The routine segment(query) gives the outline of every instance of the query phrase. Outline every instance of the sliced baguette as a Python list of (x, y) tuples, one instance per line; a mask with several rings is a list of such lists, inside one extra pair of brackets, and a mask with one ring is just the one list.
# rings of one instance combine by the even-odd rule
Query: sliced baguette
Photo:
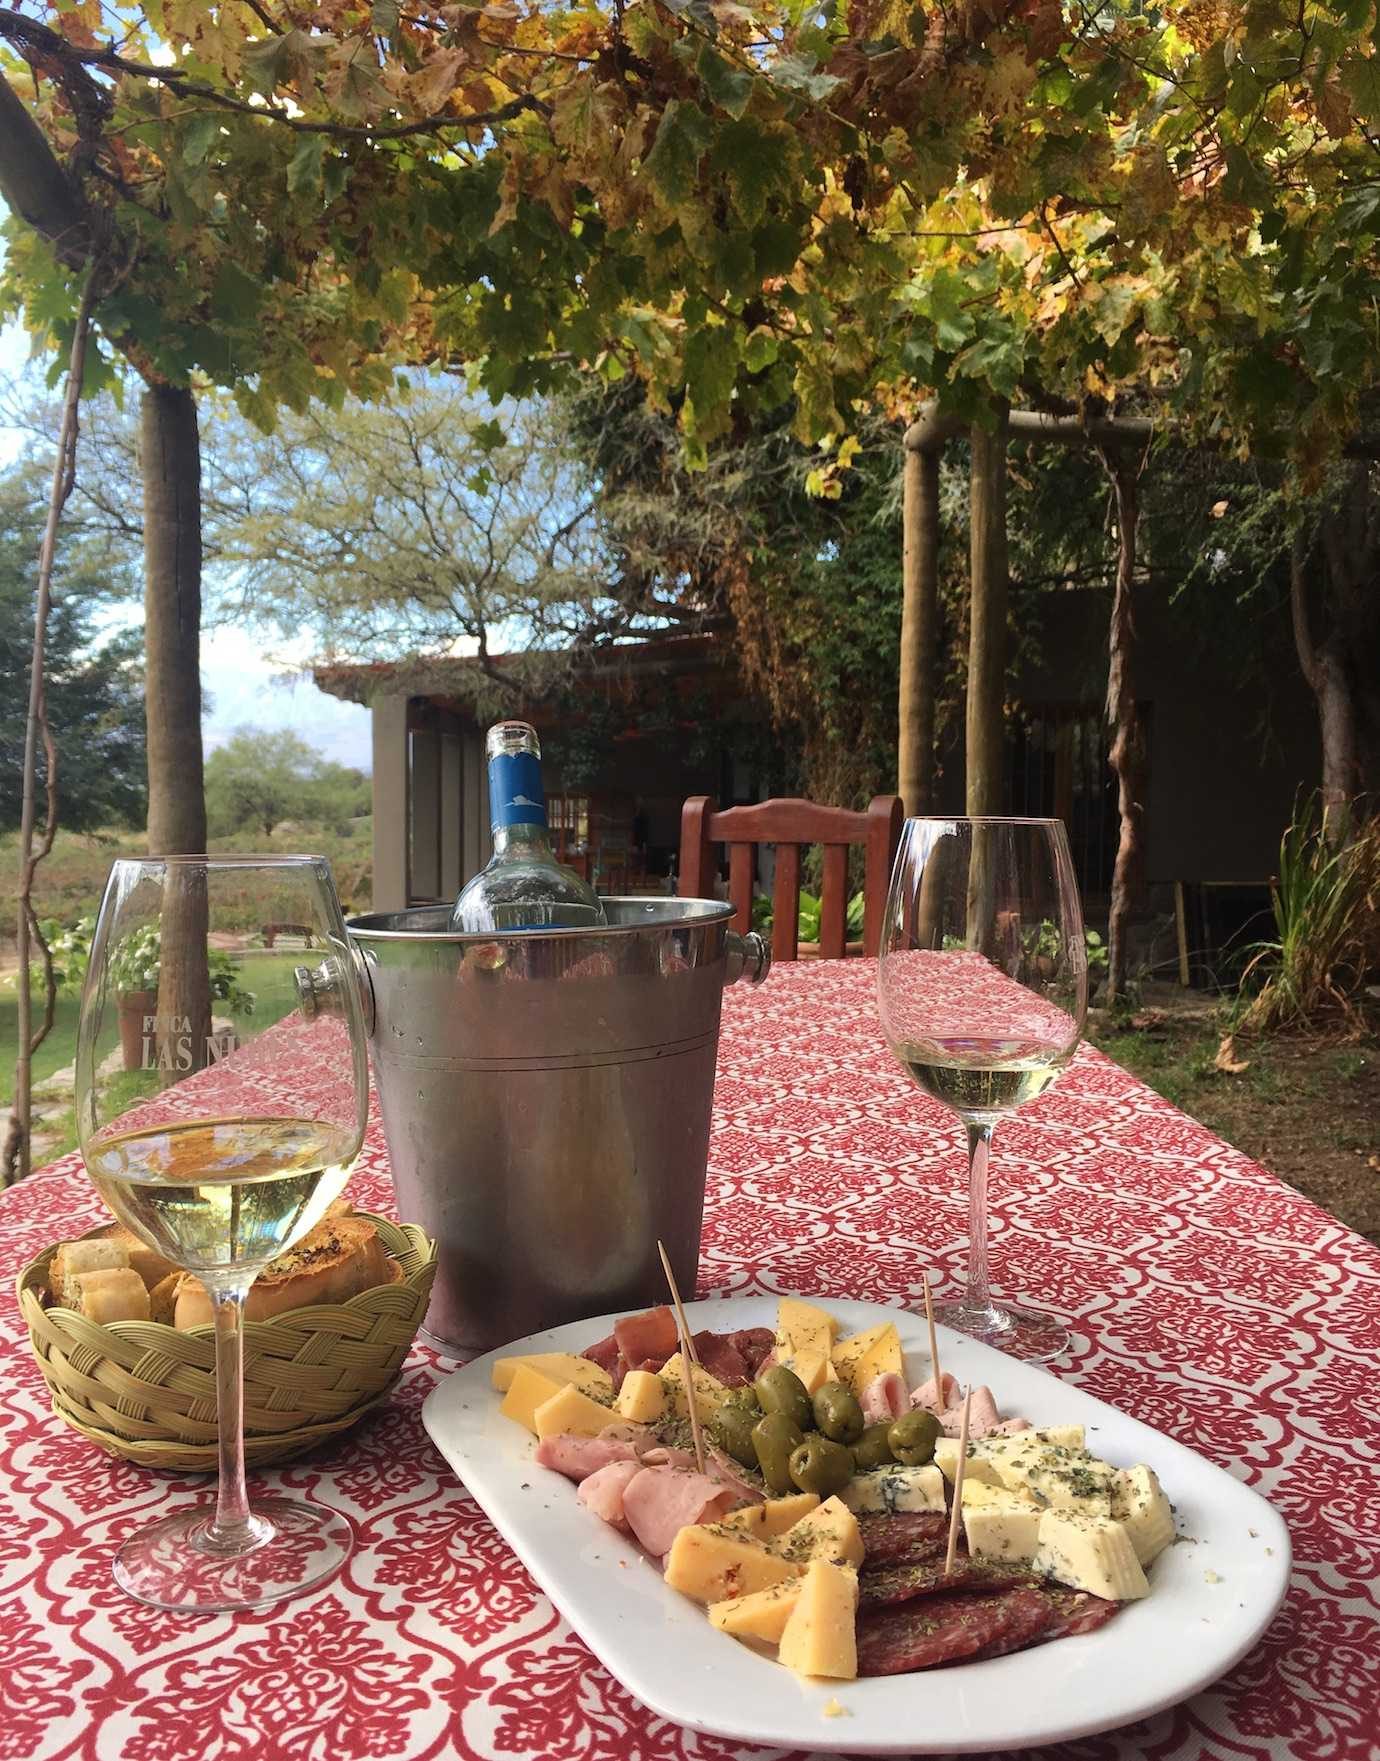
[(138, 1273), (150, 1291), (179, 1269), (123, 1225), (116, 1224), (102, 1232), (102, 1239), (122, 1247), (126, 1257), (126, 1263)]
[(76, 1275), (69, 1283), (70, 1296), (67, 1304), (91, 1322), (101, 1325), (122, 1321), (150, 1319), (150, 1294), (138, 1274), (130, 1266), (85, 1272)]
[[(360, 1217), (328, 1217), (294, 1247), (267, 1266), (250, 1289), (245, 1312), (247, 1321), (266, 1320), (282, 1312), (315, 1303), (339, 1303), (365, 1290), (402, 1279), (402, 1268), (390, 1259), (374, 1226)], [(173, 1323), (180, 1329), (212, 1324), (213, 1314), (209, 1293), (198, 1279), (187, 1274), (177, 1288)]]
[(79, 1309), (79, 1291), (75, 1281), (82, 1276), (104, 1271), (129, 1269), (129, 1257), (121, 1244), (104, 1238), (60, 1242), (49, 1265), (48, 1280), (52, 1296), (59, 1305)]

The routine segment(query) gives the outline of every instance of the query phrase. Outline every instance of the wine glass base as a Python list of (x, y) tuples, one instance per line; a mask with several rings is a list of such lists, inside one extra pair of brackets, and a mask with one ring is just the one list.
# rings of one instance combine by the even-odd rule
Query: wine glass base
[(214, 1613), (251, 1607), (303, 1593), (330, 1578), (350, 1555), (356, 1541), (349, 1518), (331, 1509), (286, 1498), (265, 1499), (254, 1505), (246, 1547), (229, 1553), (207, 1543), (215, 1508), (212, 1502), (192, 1506), (136, 1532), (120, 1549), (113, 1564), (114, 1579), (130, 1596), (155, 1607), (187, 1613)]
[(985, 1305), (973, 1305), (960, 1301), (935, 1306), (936, 1319), (949, 1327), (1013, 1356), (1030, 1361), (1047, 1361), (1063, 1354), (1069, 1346), (1070, 1336), (1068, 1329), (1054, 1317), (1020, 1305), (991, 1302)]

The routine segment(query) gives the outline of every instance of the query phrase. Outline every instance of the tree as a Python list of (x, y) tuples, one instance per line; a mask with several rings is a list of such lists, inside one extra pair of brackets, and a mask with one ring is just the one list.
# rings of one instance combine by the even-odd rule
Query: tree
[[(92, 830), (118, 824), (141, 824), (146, 802), (144, 714), (139, 633), (134, 629), (99, 637), (94, 624), (101, 599), (128, 586), (131, 562), (98, 541), (69, 542), (58, 550), (58, 584), (49, 620), (46, 689), (48, 722), (62, 757), (58, 785), (62, 821), (70, 830)], [(0, 695), (0, 773), (11, 779), (21, 774), (26, 704), (17, 686), (29, 670), (33, 613), (32, 569), (42, 517), (37, 469), (22, 463), (0, 478), (0, 679), (12, 682)], [(20, 822), (20, 791), (8, 785), (0, 794), (0, 831), (13, 831)], [(46, 782), (46, 763), (40, 754), (39, 784)]]
[(211, 826), (216, 835), (229, 835), (250, 827), (270, 838), (276, 825), (285, 820), (324, 821), (336, 827), (356, 814), (369, 811), (368, 781), (357, 771), (323, 760), (320, 754), (293, 732), (241, 727), (208, 758), (205, 769), (207, 811)]

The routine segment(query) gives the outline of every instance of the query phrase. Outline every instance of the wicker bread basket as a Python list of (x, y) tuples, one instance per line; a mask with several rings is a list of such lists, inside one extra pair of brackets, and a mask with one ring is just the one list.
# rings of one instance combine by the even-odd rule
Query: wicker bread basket
[[(295, 1457), (345, 1430), (389, 1394), (426, 1311), (436, 1266), (436, 1246), (419, 1227), (358, 1212), (377, 1228), (385, 1249), (402, 1267), (403, 1279), (362, 1292), (343, 1303), (306, 1306), (245, 1326), (245, 1440), (248, 1465), (261, 1466)], [(67, 1308), (43, 1306), (53, 1245), (27, 1265), (16, 1280), (19, 1303), (56, 1415), (109, 1453), (144, 1467), (214, 1473), (217, 1463), (217, 1408), (214, 1374), (214, 1331), (209, 1325), (185, 1331), (154, 1322), (128, 1321), (99, 1326)]]

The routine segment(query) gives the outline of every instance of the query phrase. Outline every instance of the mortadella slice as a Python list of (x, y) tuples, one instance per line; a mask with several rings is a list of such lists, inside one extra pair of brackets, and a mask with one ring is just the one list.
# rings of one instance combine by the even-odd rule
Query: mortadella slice
[(598, 1469), (581, 1480), (577, 1489), (577, 1498), (598, 1516), (615, 1527), (626, 1530), (628, 1526), (623, 1500), (627, 1487), (643, 1470), (638, 1461), (616, 1460)]
[(886, 1372), (877, 1376), (864, 1387), (858, 1400), (867, 1424), (887, 1423), (901, 1416), (908, 1408), (908, 1396), (904, 1379), (894, 1372)]
[[(990, 1389), (983, 1384), (971, 1391), (970, 1420), (969, 1437), (975, 1440), (991, 1433), (1000, 1423), (1000, 1414)], [(959, 1400), (948, 1409), (938, 1415), (945, 1434), (952, 1437), (961, 1437), (963, 1401)]]
[(668, 1467), (643, 1467), (623, 1492), (624, 1513), (635, 1538), (650, 1553), (658, 1557), (668, 1552), (681, 1527), (714, 1522), (741, 1500), (734, 1491), (705, 1476)]
[(592, 1437), (562, 1433), (546, 1437), (538, 1445), (535, 1455), (537, 1463), (578, 1482), (612, 1462), (632, 1462), (637, 1460), (638, 1452), (632, 1443), (619, 1439)]
[(917, 1388), (910, 1397), (911, 1408), (923, 1408), (940, 1415), (961, 1399), (959, 1386), (954, 1376), (945, 1371), (938, 1387), (933, 1376)]

